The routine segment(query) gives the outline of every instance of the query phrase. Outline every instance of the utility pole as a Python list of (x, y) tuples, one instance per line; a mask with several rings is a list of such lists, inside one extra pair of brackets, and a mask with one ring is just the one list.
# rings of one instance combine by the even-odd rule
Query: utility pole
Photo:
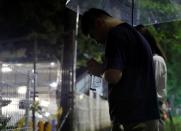
[(73, 125), (73, 113), (74, 101), (73, 103), (74, 97), (73, 89), (74, 85), (74, 81), (75, 81), (73, 76), (76, 74), (74, 74), (75, 72), (74, 68), (75, 66), (75, 58), (74, 60), (75, 54), (74, 55), (75, 49), (75, 26), (76, 16), (75, 12), (72, 11), (66, 8), (65, 7), (64, 14), (64, 41), (63, 52), (62, 71), (62, 79), (60, 104), (63, 109), (63, 112), (61, 120), (61, 125), (60, 130), (65, 131), (72, 131)]

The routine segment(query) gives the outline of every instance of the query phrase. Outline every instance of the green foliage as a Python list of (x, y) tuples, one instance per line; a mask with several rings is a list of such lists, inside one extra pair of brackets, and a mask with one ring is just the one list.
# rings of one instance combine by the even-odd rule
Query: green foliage
[[(139, 9), (138, 14), (140, 17), (140, 21), (143, 23), (150, 24), (150, 22), (156, 22), (157, 20), (163, 22), (174, 21), (172, 20), (176, 19), (174, 20), (179, 19), (181, 10), (181, 4), (177, 3), (176, 1), (164, 0), (143, 0), (136, 2)], [(152, 16), (152, 18), (145, 18), (148, 16)]]
[(102, 61), (102, 58), (101, 58), (103, 55), (103, 48), (101, 44), (99, 44), (94, 40), (90, 38), (85, 37), (84, 35), (80, 33), (78, 37), (78, 51), (77, 55), (78, 53), (77, 60), (78, 60), (77, 63), (77, 68), (81, 67), (82, 66), (86, 66), (86, 63), (88, 59), (93, 58), (100, 62)]
[(173, 121), (168, 120), (167, 122), (166, 120), (165, 127), (165, 131), (181, 131), (181, 117), (177, 116), (178, 117), (173, 117)]
[(167, 88), (168, 92), (168, 97), (174, 96), (175, 100), (174, 101), (174, 105), (176, 106), (181, 104), (181, 82), (179, 79), (181, 76), (181, 59), (180, 61), (181, 53), (181, 29), (180, 31), (181, 25), (181, 21), (176, 21), (174, 22), (166, 23), (153, 26), (150, 26), (149, 28), (150, 30), (154, 35), (158, 42), (159, 43), (160, 43), (163, 48), (164, 52), (165, 51), (167, 58), (167, 62), (166, 60), (168, 72), (168, 84)]
[(66, 1), (54, 0), (48, 0), (44, 1), (38, 0), (39, 1), (25, 0), (27, 1), (21, 0), (14, 0), (16, 1), (8, 0), (1, 0), (0, 3), (0, 25), (1, 31), (5, 30), (4, 31), (3, 35), (7, 36), (11, 35), (13, 37), (22, 37), (35, 32), (37, 33), (39, 38), (45, 38), (51, 42), (51, 43), (55, 43), (56, 42), (58, 38), (62, 38), (63, 34), (63, 19), (64, 7), (65, 9), (64, 2)]
[[(64, 19), (65, 4), (66, 0), (48, 0), (44, 1), (40, 0), (12, 0), (1, 0), (0, 3), (0, 26), (1, 30), (0, 33), (0, 37), (1, 41), (9, 39), (8, 40), (16, 38), (28, 38), (29, 40), (33, 40), (38, 39), (36, 40), (46, 41), (46, 43), (50, 44), (54, 51), (56, 51), (51, 54), (54, 54), (57, 58), (61, 59), (61, 52), (64, 35), (64, 27), (63, 23)], [(49, 51), (52, 49), (48, 48), (45, 50)], [(34, 42), (30, 43), (33, 44)]]

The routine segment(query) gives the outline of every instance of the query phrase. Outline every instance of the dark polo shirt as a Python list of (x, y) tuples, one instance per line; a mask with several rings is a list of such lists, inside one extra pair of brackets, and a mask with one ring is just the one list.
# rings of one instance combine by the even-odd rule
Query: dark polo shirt
[(105, 69), (117, 69), (122, 71), (122, 77), (120, 81), (116, 84), (109, 84), (108, 99), (109, 102), (110, 116), (113, 123), (122, 123), (141, 122), (149, 120), (158, 119), (159, 117), (159, 113), (157, 101), (154, 73), (153, 61), (151, 50), (147, 42), (133, 27), (126, 23), (123, 23), (113, 28), (109, 31), (106, 45), (105, 54)]

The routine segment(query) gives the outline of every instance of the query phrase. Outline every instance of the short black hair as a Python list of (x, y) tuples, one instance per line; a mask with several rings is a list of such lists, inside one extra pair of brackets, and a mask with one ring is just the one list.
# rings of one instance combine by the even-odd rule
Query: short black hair
[(110, 15), (105, 11), (100, 9), (92, 8), (90, 9), (84, 13), (81, 19), (81, 26), (82, 32), (84, 35), (88, 35), (91, 28), (94, 28), (95, 22), (97, 18), (105, 16), (112, 16)]

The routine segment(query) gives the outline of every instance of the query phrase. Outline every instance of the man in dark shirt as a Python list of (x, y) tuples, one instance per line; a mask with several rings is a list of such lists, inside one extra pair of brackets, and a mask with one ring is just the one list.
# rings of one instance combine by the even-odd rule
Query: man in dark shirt
[(110, 116), (113, 126), (113, 131), (117, 131), (122, 130), (121, 127), (123, 127), (125, 131), (157, 131), (158, 127), (157, 119), (159, 119), (159, 114), (157, 102), (154, 73), (152, 54), (150, 48), (148, 44), (140, 34), (130, 25), (112, 17), (107, 13), (101, 10), (97, 9), (91, 9), (85, 13), (82, 17), (82, 31), (85, 35), (89, 35), (96, 40), (101, 43), (105, 45), (105, 60), (104, 64), (100, 64), (92, 59), (87, 63), (89, 72), (94, 75), (99, 76), (103, 75), (105, 79), (109, 84), (108, 88), (108, 97)]

